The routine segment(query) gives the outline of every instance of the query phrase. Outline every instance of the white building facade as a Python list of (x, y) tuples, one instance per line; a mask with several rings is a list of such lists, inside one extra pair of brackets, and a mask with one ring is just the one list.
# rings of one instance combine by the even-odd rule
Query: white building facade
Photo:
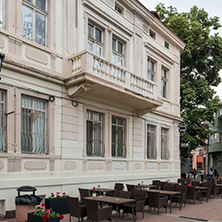
[(179, 135), (178, 124), (181, 120), (180, 113), (180, 55), (185, 45), (176, 35), (160, 22), (157, 17), (136, 0), (120, 1), (106, 0), (0, 0), (0, 51), (5, 57), (0, 75), (1, 111), (0, 132), (0, 213), (5, 214), (15, 209), (16, 188), (26, 185), (37, 187), (37, 195), (49, 196), (51, 192), (66, 192), (72, 196), (78, 196), (78, 187), (90, 188), (99, 184), (104, 187), (113, 187), (115, 182), (130, 183), (149, 183), (154, 179), (175, 180), (180, 176)]

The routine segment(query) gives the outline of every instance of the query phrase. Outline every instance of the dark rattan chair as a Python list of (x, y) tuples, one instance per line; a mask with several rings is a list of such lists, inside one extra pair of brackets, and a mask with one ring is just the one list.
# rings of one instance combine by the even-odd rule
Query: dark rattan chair
[(166, 212), (167, 212), (168, 196), (160, 196), (160, 193), (158, 192), (149, 192), (148, 190), (149, 206), (152, 210), (153, 207), (155, 212), (155, 208), (158, 208), (158, 213), (159, 215), (159, 210), (161, 207), (165, 207), (166, 208)]
[(106, 192), (106, 195), (109, 196), (114, 196), (115, 195), (115, 191), (119, 191), (123, 190), (124, 186), (124, 184), (120, 183), (115, 183), (114, 189), (115, 190)]
[(201, 196), (201, 192), (200, 190), (196, 190), (195, 187), (191, 187), (193, 186), (189, 187), (188, 187), (187, 191), (186, 200), (187, 203), (187, 200), (191, 200), (192, 198), (193, 202), (194, 204), (195, 202), (195, 200), (199, 200), (200, 202)]
[(171, 183), (165, 183), (163, 186), (163, 190), (174, 191), (174, 185)]
[(178, 196), (172, 196), (171, 201), (174, 202), (181, 204), (181, 207), (183, 202), (185, 207), (186, 202), (187, 188), (187, 186), (185, 185), (176, 185), (175, 187), (175, 191), (177, 191), (181, 192), (181, 196), (180, 197)]
[(130, 191), (131, 191), (135, 189), (135, 185), (127, 184), (126, 183), (127, 190)]
[(99, 202), (92, 200), (86, 200), (87, 219), (87, 221), (99, 222), (107, 219), (110, 220), (111, 220), (112, 214), (112, 206), (101, 207), (100, 209), (99, 204), (100, 206)]
[(204, 192), (203, 190), (202, 193), (204, 197), (205, 195), (208, 201), (208, 198), (210, 198), (212, 186), (213, 184), (210, 182), (203, 182), (202, 181), (201, 186), (206, 187), (208, 187), (208, 191)]
[(154, 180), (153, 179), (152, 184), (156, 186), (156, 189), (160, 189), (161, 185), (161, 181), (159, 180)]
[[(142, 190), (133, 190), (132, 193), (132, 199), (135, 199), (135, 203), (133, 205), (133, 210), (136, 215), (137, 218), (137, 213), (140, 212), (142, 213), (142, 218), (144, 218), (144, 207), (146, 196), (146, 191)], [(124, 204), (126, 205), (123, 205), (123, 217), (125, 213), (128, 213), (133, 214), (132, 209), (132, 205), (128, 204)]]
[(75, 217), (79, 219), (78, 220), (79, 222), (81, 217), (82, 221), (84, 217), (87, 216), (86, 210), (86, 206), (85, 204), (81, 204), (81, 203), (78, 199), (77, 197), (72, 197), (68, 196), (67, 198), (68, 202), (69, 210), (70, 213), (69, 220), (71, 222), (71, 217)]
[(200, 186), (200, 182), (198, 181), (191, 181), (191, 186)]
[(90, 191), (87, 189), (79, 188), (79, 190), (81, 201), (82, 203), (86, 203), (85, 202), (84, 198), (87, 197), (91, 196)]

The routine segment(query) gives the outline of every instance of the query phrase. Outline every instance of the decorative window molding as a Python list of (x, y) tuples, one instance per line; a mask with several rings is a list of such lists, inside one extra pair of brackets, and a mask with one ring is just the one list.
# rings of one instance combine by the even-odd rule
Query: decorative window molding
[(47, 10), (47, 0), (23, 0), (22, 3), (22, 35), (23, 37), (36, 42), (41, 45), (46, 46), (47, 42), (46, 43), (47, 29), (47, 19), (48, 15)]

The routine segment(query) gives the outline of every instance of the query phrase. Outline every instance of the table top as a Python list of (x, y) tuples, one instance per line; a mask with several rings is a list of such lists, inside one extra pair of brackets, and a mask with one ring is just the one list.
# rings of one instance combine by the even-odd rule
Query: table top
[(222, 187), (222, 184), (214, 184), (218, 187)]
[(209, 189), (209, 187), (197, 186), (194, 187), (199, 190), (204, 190)]
[(164, 190), (152, 189), (147, 192), (159, 192), (160, 194), (173, 195), (179, 195), (182, 193), (179, 191), (172, 191)]
[(93, 200), (103, 202), (114, 204), (122, 204), (135, 202), (135, 199), (122, 198), (118, 197), (107, 196), (99, 195), (100, 196), (92, 197), (86, 197), (83, 199), (89, 200)]

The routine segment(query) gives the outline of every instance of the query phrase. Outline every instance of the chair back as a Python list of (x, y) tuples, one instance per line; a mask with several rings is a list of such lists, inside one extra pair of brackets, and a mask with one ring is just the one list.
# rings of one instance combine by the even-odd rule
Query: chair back
[(99, 203), (97, 201), (91, 200), (86, 200), (86, 207), (87, 215), (87, 219), (92, 220), (96, 220), (97, 222), (98, 215)]
[(148, 190), (149, 205), (149, 207), (158, 207), (159, 204), (160, 194), (159, 192), (149, 192)]
[(171, 183), (165, 183), (163, 186), (163, 190), (174, 191), (174, 185)]
[(135, 185), (127, 184), (126, 184), (128, 192), (129, 191), (131, 191), (135, 189)]
[(131, 198), (132, 192), (130, 191), (115, 191), (115, 197), (127, 198), (130, 199)]
[(222, 180), (217, 180), (217, 184), (222, 184)]
[(156, 186), (157, 189), (160, 189), (161, 185), (161, 181), (159, 180), (154, 180), (153, 179), (152, 184)]
[(123, 190), (124, 186), (124, 184), (120, 183), (115, 183), (114, 189), (118, 191), (119, 191)]
[(132, 193), (132, 198), (136, 200), (136, 201), (145, 200), (146, 196), (146, 191), (144, 190), (133, 190)]
[(85, 203), (85, 202), (84, 198), (87, 197), (91, 196), (90, 193), (91, 192), (87, 189), (79, 188), (79, 191), (82, 202)]
[(70, 216), (77, 217), (78, 217), (79, 211), (78, 213), (79, 207), (79, 202), (78, 197), (72, 197), (68, 196), (67, 198), (69, 209)]
[(201, 185), (203, 187), (209, 187), (210, 190), (212, 186), (212, 183), (208, 182), (202, 182)]
[(187, 186), (183, 185), (176, 185), (175, 187), (175, 191), (178, 191), (182, 193), (187, 193)]
[(200, 186), (200, 182), (198, 181), (191, 181), (191, 186)]

